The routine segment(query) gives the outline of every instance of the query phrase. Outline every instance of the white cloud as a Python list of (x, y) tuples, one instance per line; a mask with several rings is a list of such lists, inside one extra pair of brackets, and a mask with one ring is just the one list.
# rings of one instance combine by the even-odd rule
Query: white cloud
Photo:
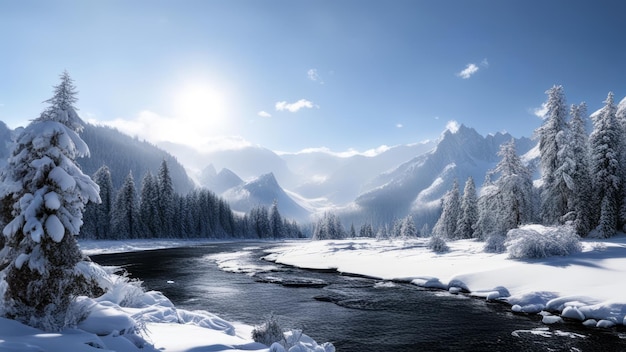
[(456, 74), (460, 77), (464, 79), (468, 79), (469, 78), (476, 73), (479, 69), (479, 68), (476, 64), (473, 63), (467, 64), (466, 68)]
[(533, 114), (538, 117), (543, 119), (547, 113), (548, 112), (548, 108), (546, 102), (542, 103), (541, 107), (535, 108), (532, 111)]
[(446, 130), (448, 130), (453, 133), (456, 133), (460, 127), (460, 125), (457, 121), (453, 120), (451, 120), (447, 122), (446, 126)]
[(399, 123), (397, 123), (396, 126), (398, 128), (403, 128), (403, 124)]
[(307, 71), (307, 76), (311, 81), (318, 82), (321, 84), (324, 84), (324, 82), (321, 78), (317, 70), (317, 69), (312, 68)]
[(268, 118), (272, 116), (271, 114), (265, 111), (260, 111), (256, 114), (261, 117)]
[(312, 102), (305, 99), (301, 99), (296, 102), (292, 103), (287, 103), (286, 101), (276, 102), (275, 107), (276, 111), (284, 111), (286, 110), (290, 112), (296, 112), (303, 108), (310, 108), (317, 107), (319, 106), (313, 104)]
[(485, 68), (489, 67), (489, 63), (487, 59), (485, 57), (481, 62), (481, 66)]
[(113, 127), (126, 134), (155, 144), (166, 141), (189, 146), (204, 152), (219, 150), (237, 149), (252, 145), (253, 144), (238, 136), (207, 135), (206, 131), (211, 130), (212, 122), (201, 119), (190, 120), (177, 118), (171, 118), (145, 109), (132, 118), (128, 119), (117, 118), (117, 119), (105, 121), (100, 121), (93, 117), (86, 120), (93, 124), (103, 125)]

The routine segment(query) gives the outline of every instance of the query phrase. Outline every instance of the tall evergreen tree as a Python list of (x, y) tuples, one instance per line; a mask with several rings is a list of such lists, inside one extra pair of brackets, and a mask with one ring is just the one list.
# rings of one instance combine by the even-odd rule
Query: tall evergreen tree
[(408, 215), (403, 219), (401, 229), (401, 238), (405, 239), (416, 238), (417, 236), (417, 230), (414, 222), (412, 216)]
[(174, 235), (172, 232), (172, 224), (174, 217), (174, 193), (171, 175), (166, 161), (163, 160), (160, 167), (158, 175), (158, 186), (159, 208), (159, 214), (161, 222), (161, 229), (160, 233), (161, 237), (170, 237)]
[(620, 129), (616, 119), (616, 110), (612, 91), (605, 101), (605, 105), (593, 119), (594, 129), (590, 136), (591, 169), (593, 188), (593, 208), (601, 211), (595, 215), (598, 233), (604, 237), (610, 237), (614, 235), (617, 227), (621, 178), (620, 161)]
[(1, 198), (12, 201), (12, 220), (2, 229), (7, 241), (1, 253), (6, 284), (4, 313), (11, 318), (47, 330), (60, 330), (64, 324), (68, 308), (73, 298), (78, 295), (94, 295), (102, 292), (94, 281), (79, 269), (79, 263), (85, 260), (74, 237), (79, 234), (85, 205), (89, 202), (100, 202), (98, 185), (82, 172), (75, 161), (78, 156), (89, 156), (89, 149), (78, 134), (82, 129), (82, 123), (73, 104), (77, 101), (75, 87), (68, 73), (63, 71), (60, 84), (54, 87), (54, 96), (46, 101), (49, 105), (40, 116), (29, 124), (18, 137), (2, 178)]
[(539, 141), (539, 149), (541, 158), (542, 176), (543, 182), (541, 196), (541, 216), (544, 223), (551, 224), (559, 223), (562, 216), (567, 213), (567, 196), (565, 180), (557, 174), (557, 170), (561, 168), (564, 162), (562, 152), (566, 141), (565, 136), (566, 130), (567, 110), (563, 88), (562, 86), (554, 86), (546, 92), (548, 99), (545, 105), (547, 109), (543, 125), (536, 131)]
[(139, 238), (141, 234), (139, 211), (139, 202), (132, 173), (130, 171), (122, 187), (118, 192), (115, 200), (112, 215), (112, 230), (114, 238), (120, 239), (127, 238)]
[(140, 193), (139, 212), (140, 223), (142, 228), (142, 233), (149, 237), (160, 237), (162, 234), (162, 221), (161, 221), (159, 192), (157, 179), (148, 171), (144, 176)]
[[(477, 237), (484, 239), (493, 235), (505, 235), (508, 230), (515, 228), (534, 219), (532, 195), (533, 197), (532, 179), (529, 171), (522, 163), (516, 152), (515, 143), (513, 139), (509, 142), (502, 145), (498, 154), (501, 160), (493, 171), (489, 173), (483, 186), (478, 203), (479, 217), (475, 229)], [(491, 182), (491, 174), (500, 175), (496, 181)]]
[(581, 236), (585, 236), (591, 231), (593, 215), (592, 208), (592, 187), (591, 176), (589, 166), (589, 157), (588, 138), (585, 120), (587, 112), (585, 102), (579, 105), (572, 105), (571, 111), (570, 132), (571, 130), (569, 143), (572, 157), (574, 164), (574, 169), (571, 178), (573, 185), (573, 189), (571, 201), (571, 207), (574, 217), (574, 226), (577, 233)]
[(458, 219), (455, 235), (454, 238), (472, 238), (474, 232), (473, 228), (478, 220), (478, 204), (475, 185), (472, 177), (469, 177), (465, 183), (464, 190), (461, 202), (461, 206), (460, 215)]
[(284, 234), (283, 223), (282, 218), (278, 210), (278, 204), (276, 200), (274, 200), (272, 206), (270, 210), (270, 228), (273, 238), (280, 238), (285, 237)]
[(443, 199), (442, 212), (437, 222), (433, 228), (433, 235), (450, 238), (453, 238), (456, 231), (457, 223), (460, 216), (461, 209), (459, 189), (457, 180), (454, 180), (453, 186), (451, 190), (447, 192)]

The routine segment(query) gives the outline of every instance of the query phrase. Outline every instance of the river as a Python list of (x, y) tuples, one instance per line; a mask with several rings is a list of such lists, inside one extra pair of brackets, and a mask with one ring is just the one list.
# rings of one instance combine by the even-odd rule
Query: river
[[(455, 295), (442, 291), (427, 290), (408, 284), (386, 282), (365, 278), (345, 276), (335, 273), (310, 271), (268, 263), (261, 260), (267, 248), (276, 245), (271, 243), (233, 242), (178, 248), (91, 256), (97, 264), (123, 266), (132, 276), (143, 281), (145, 289), (162, 291), (177, 307), (190, 310), (207, 310), (229, 320), (254, 325), (261, 323), (264, 316), (274, 313), (283, 327), (299, 328), (319, 342), (331, 341), (339, 351), (596, 351), (626, 351), (626, 334), (623, 327), (607, 330), (585, 328), (579, 323), (568, 323), (549, 326), (543, 325), (537, 315), (519, 315), (511, 313), (510, 308), (502, 303), (492, 303), (462, 295)], [(215, 259), (230, 253), (241, 253), (236, 259), (237, 266), (253, 268), (240, 274), (220, 269)]]

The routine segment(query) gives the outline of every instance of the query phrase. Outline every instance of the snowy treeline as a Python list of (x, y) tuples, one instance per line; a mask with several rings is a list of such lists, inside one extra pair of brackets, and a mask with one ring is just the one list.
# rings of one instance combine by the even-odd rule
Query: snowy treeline
[(547, 91), (546, 111), (543, 124), (536, 130), (542, 174), (538, 187), (534, 187), (530, 172), (516, 153), (513, 141), (502, 146), (499, 154), (501, 160), (494, 170), (488, 173), (477, 199), (471, 178), (467, 181), (462, 200), (457, 183), (443, 198), (441, 215), (433, 230), (434, 234), (450, 239), (469, 238), (489, 239), (494, 236), (503, 237), (509, 230), (518, 228), (521, 224), (538, 223), (549, 226), (571, 225), (579, 236), (586, 236), (591, 233), (604, 238), (610, 237), (626, 225), (626, 142), (626, 106), (615, 106), (612, 92), (604, 102), (604, 107), (592, 115), (593, 129), (589, 135), (585, 129), (586, 107), (584, 103), (567, 108), (563, 86), (555, 86)]
[(264, 207), (256, 207), (243, 216), (235, 215), (227, 202), (206, 189), (197, 189), (184, 195), (175, 194), (167, 162), (163, 160), (157, 176), (149, 172), (143, 177), (139, 193), (137, 188), (131, 171), (118, 191), (114, 190), (110, 170), (104, 165), (92, 177), (100, 187), (101, 204), (88, 204), (85, 216), (85, 225), (81, 233), (85, 238), (98, 239), (177, 238), (293, 238), (302, 237), (299, 227), (295, 222), (291, 222), (281, 216), (276, 202), (269, 211)]
[[(379, 227), (375, 230), (371, 223), (365, 223), (361, 225), (358, 234), (353, 223), (347, 233), (341, 222), (340, 218), (332, 212), (325, 212), (323, 216), (316, 222), (313, 234), (312, 239), (317, 240), (352, 238), (359, 237), (383, 239), (405, 239), (414, 238), (420, 235), (416, 228), (413, 218), (409, 215), (402, 219), (396, 219), (391, 226), (386, 224)], [(428, 226), (426, 225), (422, 228), (421, 235), (425, 237), (428, 232)]]

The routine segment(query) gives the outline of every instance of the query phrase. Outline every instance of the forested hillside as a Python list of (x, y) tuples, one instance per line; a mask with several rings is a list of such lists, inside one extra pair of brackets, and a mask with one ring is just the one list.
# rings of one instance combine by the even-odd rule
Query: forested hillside
[(194, 185), (181, 164), (169, 153), (145, 141), (138, 140), (109, 127), (86, 124), (81, 136), (90, 148), (90, 157), (79, 158), (77, 161), (85, 174), (92, 175), (104, 164), (110, 169), (113, 185), (117, 189), (121, 187), (130, 170), (134, 177), (140, 181), (149, 170), (153, 175), (157, 173), (162, 161), (166, 161), (170, 169), (174, 190), (179, 193), (184, 194), (194, 189)]

